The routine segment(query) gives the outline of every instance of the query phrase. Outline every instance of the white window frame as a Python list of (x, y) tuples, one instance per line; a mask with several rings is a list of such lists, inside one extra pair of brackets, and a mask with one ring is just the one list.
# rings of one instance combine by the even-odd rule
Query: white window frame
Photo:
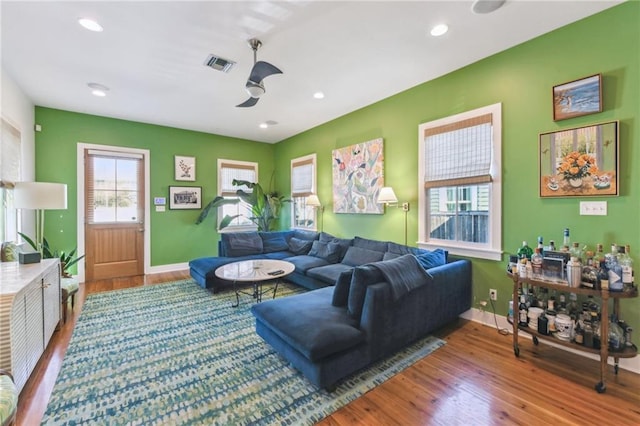
[[(309, 195), (316, 194), (317, 170), (316, 153), (292, 159), (290, 168), (291, 194), (291, 228), (296, 229), (317, 230), (317, 209), (313, 208), (313, 221), (312, 226), (308, 226), (308, 227), (296, 225), (295, 221), (296, 203), (297, 198), (307, 197)], [(293, 175), (294, 165), (309, 162), (310, 160), (313, 168), (311, 185), (305, 193), (305, 195), (296, 195), (293, 193), (294, 183), (294, 177)]]
[[(223, 193), (222, 182), (223, 184), (222, 174), (223, 164), (227, 164), (236, 165), (242, 168), (253, 168), (255, 175), (255, 182), (258, 182), (258, 163), (252, 162), (223, 159), (217, 159), (217, 194), (222, 195)], [(230, 225), (220, 230), (220, 223), (224, 217), (223, 207), (218, 207), (217, 218), (217, 231), (220, 233), (257, 231), (258, 227), (254, 223), (243, 225)], [(241, 201), (237, 205), (237, 214), (242, 214), (246, 216), (241, 210), (242, 205), (250, 211), (250, 206)], [(237, 187), (246, 191), (247, 191), (247, 187)]]
[(17, 127), (4, 118), (0, 118), (0, 130), (1, 134), (0, 145), (0, 209), (3, 209), (0, 213), (0, 242), (7, 241), (17, 241), (18, 236), (17, 232), (21, 229), (21, 225), (20, 216), (14, 206), (13, 201), (13, 185), (21, 179), (21, 166), (22, 158), (21, 154), (22, 144), (22, 134)]
[[(501, 232), (502, 228), (501, 161), (502, 130), (501, 111), (501, 102), (491, 105), (425, 123), (420, 124), (418, 133), (419, 159), (420, 157), (418, 176), (419, 197), (418, 246), (427, 249), (442, 248), (447, 250), (452, 254), (456, 255), (500, 261), (503, 253)], [(490, 199), (488, 239), (487, 243), (476, 243), (435, 239), (430, 238), (429, 219), (429, 202), (428, 191), (425, 187), (425, 149), (424, 134), (427, 129), (446, 125), (480, 116), (491, 113), (493, 131), (491, 164), (490, 168), (491, 180), (489, 184), (489, 195)]]

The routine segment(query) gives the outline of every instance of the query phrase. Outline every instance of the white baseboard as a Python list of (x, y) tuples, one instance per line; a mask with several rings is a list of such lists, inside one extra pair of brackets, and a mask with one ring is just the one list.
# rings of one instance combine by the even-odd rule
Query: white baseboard
[[(494, 314), (488, 310), (484, 311), (476, 308), (472, 308), (460, 315), (461, 318), (480, 323), (496, 329), (496, 320), (499, 328), (507, 329), (512, 335), (513, 327), (507, 320), (506, 316), (496, 315), (494, 320)], [(619, 368), (638, 374), (640, 374), (640, 355), (633, 358), (623, 358), (619, 359)], [(597, 355), (574, 349), (556, 344), (554, 342), (540, 339), (539, 342), (576, 354), (598, 361), (600, 360)], [(520, 337), (531, 339), (531, 337), (528, 333), (524, 332)], [(613, 358), (609, 357), (608, 364), (613, 365)]]
[(181, 263), (162, 265), (148, 267), (150, 268), (144, 273), (148, 274), (162, 273), (169, 272), (180, 271), (189, 269), (189, 265), (185, 262), (186, 263)]

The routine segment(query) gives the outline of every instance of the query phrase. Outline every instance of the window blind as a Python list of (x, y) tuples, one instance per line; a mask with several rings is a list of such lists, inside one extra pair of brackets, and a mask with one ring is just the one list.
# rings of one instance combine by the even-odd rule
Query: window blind
[(314, 191), (313, 179), (314, 175), (314, 162), (312, 158), (308, 158), (300, 161), (292, 161), (291, 180), (291, 189), (292, 197), (305, 197), (311, 195)]
[(0, 128), (0, 187), (9, 188), (13, 188), (15, 182), (20, 181), (21, 169), (21, 135), (18, 130), (3, 119), (1, 119)]
[(245, 192), (252, 192), (252, 189), (245, 187), (246, 186), (240, 187), (233, 185), (233, 180), (243, 180), (256, 183), (256, 164), (246, 164), (230, 162), (222, 162), (220, 165), (220, 196), (236, 196), (236, 190), (241, 189)]
[(492, 113), (480, 116), (424, 130), (425, 156), (425, 188), (479, 184), (491, 182), (492, 136)]

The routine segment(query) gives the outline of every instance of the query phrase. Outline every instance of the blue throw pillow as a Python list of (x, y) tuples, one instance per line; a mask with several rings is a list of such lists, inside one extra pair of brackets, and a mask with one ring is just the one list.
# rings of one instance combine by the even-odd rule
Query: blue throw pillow
[(353, 270), (349, 270), (341, 273), (336, 281), (334, 289), (332, 301), (332, 305), (338, 307), (347, 306), (350, 288), (353, 272)]
[(274, 232), (258, 232), (263, 241), (263, 253), (269, 253), (281, 251), (287, 251), (289, 248), (286, 238), (287, 232), (276, 231)]
[(307, 255), (311, 249), (313, 241), (305, 240), (294, 237), (291, 237), (288, 244), (289, 251), (297, 255)]
[(308, 254), (310, 256), (321, 258), (325, 260), (330, 263), (338, 263), (340, 255), (341, 248), (339, 244), (331, 242), (322, 242), (317, 240), (313, 242), (312, 247)]
[(446, 264), (446, 252), (442, 249), (436, 249), (432, 251), (423, 250), (419, 250), (415, 255), (418, 261), (425, 270)]

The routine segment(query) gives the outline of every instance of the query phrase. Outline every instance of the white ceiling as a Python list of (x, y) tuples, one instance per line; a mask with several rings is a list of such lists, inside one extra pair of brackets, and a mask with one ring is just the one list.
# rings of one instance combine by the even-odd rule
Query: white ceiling
[[(2, 67), (36, 105), (268, 142), (277, 142), (547, 32), (616, 5), (622, 1), (534, 1), (508, 0), (504, 6), (492, 14), (481, 15), (471, 12), (472, 1), (197, 1), (82, 1), (74, 2), (52, 1), (30, 2), (1, 0)], [(282, 69), (284, 73), (264, 79), (267, 92), (254, 108), (235, 108), (249, 97), (243, 89), (254, 60), (246, 41), (255, 36), (264, 42), (257, 57)], [(228, 75), (202, 65), (210, 52), (238, 62)], [(94, 17), (105, 29), (100, 33), (89, 32), (76, 23), (79, 17)], [(91, 96), (87, 83), (96, 82), (111, 88), (105, 98)], [(449, 32), (438, 39), (428, 35), (430, 27), (442, 21), (449, 26)], [(279, 123), (266, 129), (259, 128), (260, 123), (270, 120)], [(318, 101), (311, 95), (322, 90), (327, 97)]]

